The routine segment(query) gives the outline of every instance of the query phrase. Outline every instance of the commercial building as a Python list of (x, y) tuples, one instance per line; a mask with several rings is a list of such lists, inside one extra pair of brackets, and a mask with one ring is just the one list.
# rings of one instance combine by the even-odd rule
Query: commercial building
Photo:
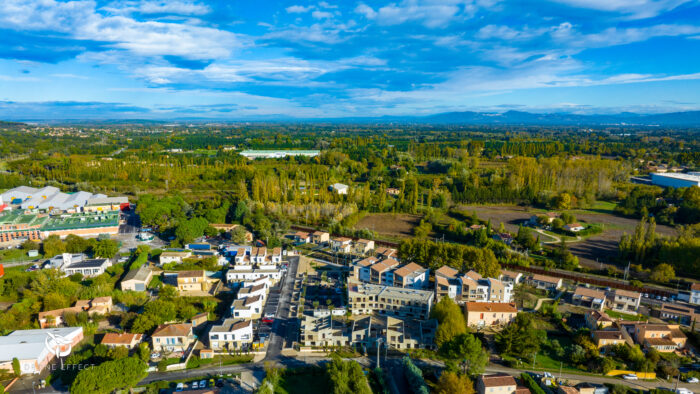
[[(14, 209), (29, 210), (42, 210), (48, 212), (54, 211), (75, 212), (79, 212), (83, 211), (85, 206), (89, 204), (90, 200), (108, 198), (103, 194), (93, 194), (88, 192), (80, 191), (73, 193), (64, 193), (55, 187), (49, 186), (39, 189), (26, 186), (21, 186), (4, 192), (0, 196), (0, 203), (10, 204)], [(128, 203), (127, 197), (119, 197), (126, 203)], [(118, 205), (116, 210), (121, 209)]]
[(505, 325), (511, 322), (516, 316), (518, 312), (515, 303), (509, 303), (477, 302), (468, 302), (464, 304), (465, 314), (468, 326), (473, 327), (479, 327), (499, 325)]
[(67, 327), (62, 328), (19, 330), (13, 332), (5, 336), (0, 336), (0, 370), (13, 371), (12, 362), (15, 357), (19, 360), (21, 374), (38, 374), (51, 362), (58, 352), (63, 358), (68, 355), (71, 351), (83, 338), (83, 327)]
[(222, 324), (213, 326), (209, 332), (209, 339), (210, 347), (215, 350), (220, 350), (224, 349), (228, 350), (245, 349), (253, 342), (253, 324), (252, 320), (247, 320), (230, 318), (224, 320)]
[(130, 270), (125, 276), (120, 283), (120, 287), (122, 291), (145, 291), (151, 279), (152, 279), (153, 273), (150, 268), (146, 264), (141, 266)]
[(348, 281), (348, 295), (349, 309), (352, 314), (371, 314), (375, 312), (382, 314), (415, 319), (427, 319), (429, 316), (434, 296), (433, 292), (378, 285)]
[(248, 159), (277, 159), (281, 158), (297, 156), (314, 157), (320, 154), (320, 150), (245, 150), (238, 153)]
[(671, 187), (678, 188), (685, 187), (700, 186), (700, 173), (696, 172), (692, 172), (690, 173), (651, 173), (651, 180), (652, 184), (665, 187)]
[(172, 352), (173, 351), (185, 351), (195, 340), (191, 324), (187, 323), (183, 323), (179, 324), (165, 324), (158, 326), (151, 336), (152, 346), (154, 351), (159, 352), (164, 350)]

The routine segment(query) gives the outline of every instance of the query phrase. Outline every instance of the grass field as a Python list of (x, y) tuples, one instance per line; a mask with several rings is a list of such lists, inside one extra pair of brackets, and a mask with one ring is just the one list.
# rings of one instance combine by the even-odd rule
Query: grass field
[(413, 228), (419, 224), (422, 216), (418, 215), (381, 213), (375, 214), (367, 214), (355, 225), (355, 229), (368, 229), (375, 232), (380, 235), (396, 238), (408, 237), (413, 235)]
[[(585, 223), (597, 223), (604, 229), (602, 233), (590, 236), (578, 242), (571, 242), (567, 244), (571, 252), (578, 257), (581, 265), (591, 268), (599, 268), (598, 262), (608, 263), (617, 256), (619, 241), (623, 234), (632, 234), (639, 221), (635, 219), (618, 216), (612, 213), (615, 204), (608, 202), (598, 202), (589, 209), (572, 211), (578, 220)], [(493, 227), (498, 228), (499, 223), (503, 223), (507, 230), (513, 233), (517, 232), (518, 226), (526, 221), (533, 215), (540, 214), (543, 210), (531, 207), (525, 207), (510, 205), (473, 205), (469, 206), (459, 206), (459, 210), (466, 213), (476, 212), (481, 220), (491, 220)], [(656, 230), (658, 234), (669, 236), (676, 234), (676, 230), (671, 227), (663, 225), (657, 225)]]

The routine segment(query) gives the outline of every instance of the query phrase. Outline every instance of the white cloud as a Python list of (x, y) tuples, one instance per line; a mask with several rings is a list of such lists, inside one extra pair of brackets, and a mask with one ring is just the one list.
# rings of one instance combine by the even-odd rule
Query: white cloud
[(60, 2), (53, 0), (37, 0), (32, 2), (20, 0), (6, 0), (0, 10), (0, 23), (19, 30), (50, 30), (71, 35), (77, 39), (108, 42), (112, 47), (124, 49), (143, 56), (163, 56), (168, 55), (179, 56), (190, 59), (209, 59), (229, 57), (232, 49), (240, 45), (238, 38), (232, 33), (217, 29), (190, 25), (185, 23), (168, 23), (153, 21), (139, 21), (123, 15), (105, 16), (97, 12), (93, 1), (80, 1)]
[(312, 13), (312, 17), (315, 19), (329, 19), (333, 17), (333, 14), (329, 13), (331, 12), (319, 11), (313, 11)]
[(311, 6), (306, 6), (294, 5), (292, 6), (286, 7), (285, 9), (287, 13), (304, 13), (308, 12), (315, 7)]
[(674, 9), (679, 6), (693, 0), (553, 0), (553, 1), (575, 7), (591, 9), (608, 12), (612, 12), (620, 14), (632, 19), (640, 19), (653, 17), (663, 13)]

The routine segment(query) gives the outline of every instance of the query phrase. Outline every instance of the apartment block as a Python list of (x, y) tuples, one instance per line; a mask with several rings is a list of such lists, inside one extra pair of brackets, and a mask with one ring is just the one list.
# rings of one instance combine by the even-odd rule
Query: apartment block
[(348, 294), (349, 308), (352, 314), (371, 314), (375, 312), (382, 314), (390, 315), (407, 318), (423, 319), (427, 319), (429, 316), (434, 296), (434, 292), (363, 283), (348, 281)]

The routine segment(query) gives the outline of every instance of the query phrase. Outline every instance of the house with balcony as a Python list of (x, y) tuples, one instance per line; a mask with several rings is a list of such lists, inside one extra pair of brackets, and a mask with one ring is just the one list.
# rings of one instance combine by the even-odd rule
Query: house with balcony
[(354, 243), (354, 247), (353, 248), (355, 253), (362, 255), (365, 255), (371, 252), (375, 247), (375, 243), (373, 240), (359, 239)]
[(252, 320), (248, 320), (233, 318), (223, 320), (222, 324), (213, 326), (209, 332), (209, 343), (212, 350), (232, 350), (247, 349), (253, 343), (253, 324)]
[(194, 344), (195, 338), (192, 329), (192, 325), (188, 323), (182, 323), (180, 324), (165, 324), (158, 326), (151, 336), (152, 347), (154, 351), (158, 352), (165, 351), (171, 352), (176, 351), (186, 351), (193, 342)]
[(572, 303), (576, 305), (582, 306), (588, 308), (595, 309), (601, 312), (605, 306), (606, 298), (606, 293), (601, 290), (580, 286), (576, 288), (576, 289), (572, 297)]
[(641, 302), (641, 293), (629, 290), (615, 289), (608, 293), (607, 300), (608, 307), (614, 311), (626, 313), (637, 313), (639, 307)]
[(479, 394), (515, 394), (518, 386), (513, 376), (503, 373), (496, 373), (487, 375), (483, 374), (478, 377), (476, 384), (476, 392)]
[(333, 238), (330, 242), (332, 251), (338, 253), (352, 253), (352, 239), (345, 237), (339, 237), (337, 238)]
[(530, 285), (536, 288), (549, 291), (553, 291), (557, 290), (562, 287), (564, 281), (560, 278), (553, 277), (539, 274), (535, 274), (530, 277), (527, 281)]
[(501, 326), (509, 324), (516, 316), (518, 312), (514, 303), (473, 302), (465, 302), (464, 309), (468, 327), (480, 327), (493, 326), (497, 325)]
[(245, 297), (240, 299), (234, 300), (230, 308), (232, 317), (246, 319), (257, 319), (261, 317), (263, 306), (263, 297), (259, 295), (249, 297)]

